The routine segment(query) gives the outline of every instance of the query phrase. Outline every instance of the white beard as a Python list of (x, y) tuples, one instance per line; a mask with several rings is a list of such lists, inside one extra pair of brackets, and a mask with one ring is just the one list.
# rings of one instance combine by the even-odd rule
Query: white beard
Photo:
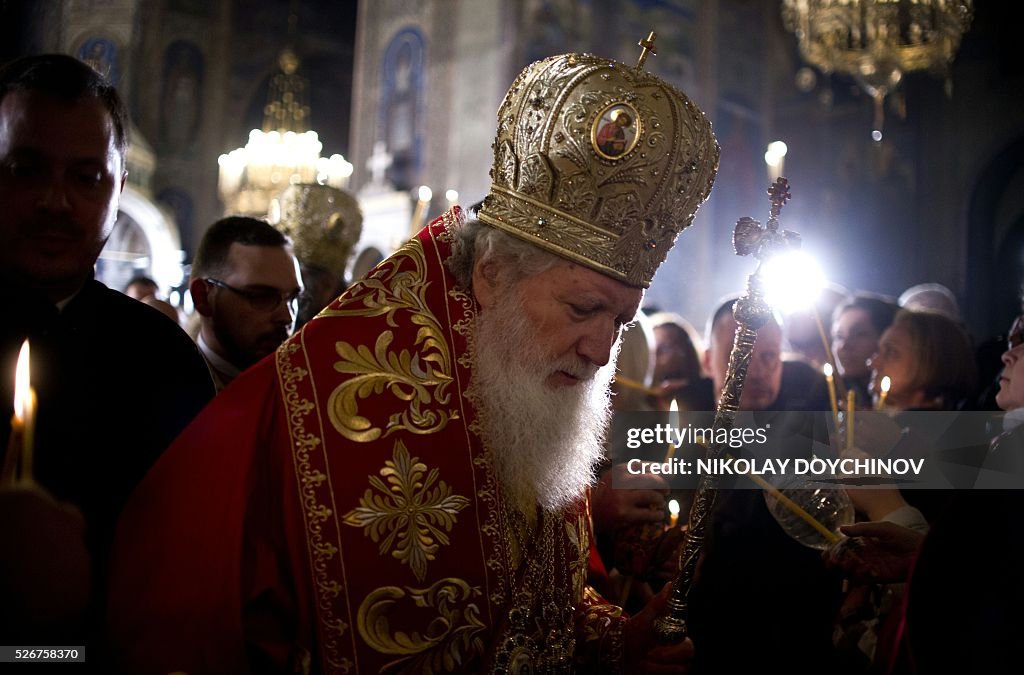
[[(500, 483), (513, 503), (529, 515), (536, 503), (550, 511), (556, 511), (582, 498), (586, 487), (594, 482), (594, 468), (600, 460), (611, 415), (609, 387), (614, 373), (618, 342), (607, 365), (599, 368), (573, 354), (558, 360), (540, 350), (532, 325), (526, 321), (519, 289), (514, 287), (502, 296), (497, 306), (478, 315), (476, 321), (474, 366), (472, 388), (479, 411), (479, 423), (484, 442), (491, 452)], [(548, 377), (560, 369), (583, 380), (574, 386), (554, 388), (545, 383)]]

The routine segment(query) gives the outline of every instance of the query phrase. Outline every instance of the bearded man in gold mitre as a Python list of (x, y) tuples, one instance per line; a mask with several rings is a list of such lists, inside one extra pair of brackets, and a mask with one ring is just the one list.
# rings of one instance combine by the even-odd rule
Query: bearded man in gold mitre
[[(608, 421), (609, 386), (620, 329), (634, 317), (654, 273), (711, 189), (718, 162), (718, 147), (706, 117), (683, 93), (639, 68), (588, 55), (568, 54), (533, 63), (516, 78), (499, 111), (491, 189), (476, 219), (467, 223), (457, 207), (442, 215), (338, 298), (275, 353), (242, 375), (197, 418), (142, 483), (121, 520), (109, 603), (112, 649), (128, 672), (505, 673), (619, 672), (658, 662), (685, 673), (693, 645), (655, 646), (652, 623), (667, 596), (631, 618), (587, 588), (587, 494)], [(597, 144), (599, 130), (625, 112), (631, 116), (623, 146), (603, 151)]]

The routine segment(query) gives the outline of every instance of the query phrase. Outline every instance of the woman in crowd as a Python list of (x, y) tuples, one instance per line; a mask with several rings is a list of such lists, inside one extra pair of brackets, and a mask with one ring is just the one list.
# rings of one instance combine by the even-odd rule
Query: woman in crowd
[(868, 389), (871, 371), (868, 361), (877, 350), (881, 335), (890, 326), (899, 307), (892, 301), (881, 296), (864, 293), (858, 293), (848, 298), (837, 306), (832, 315), (832, 348), (839, 374), (848, 390), (855, 390), (858, 401), (865, 404), (872, 400)]

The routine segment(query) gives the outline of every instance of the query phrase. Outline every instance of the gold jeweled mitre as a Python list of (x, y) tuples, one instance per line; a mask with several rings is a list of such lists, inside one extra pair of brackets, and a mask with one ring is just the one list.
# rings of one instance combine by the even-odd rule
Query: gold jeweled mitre
[(698, 208), (709, 195), (718, 166), (719, 148), (706, 116), (684, 93), (643, 69), (587, 54), (567, 54), (546, 58), (527, 67), (512, 84), (499, 110), (491, 189), (479, 214), (479, 220), (635, 287), (647, 287), (680, 232), (690, 224)]
[(345, 191), (329, 186), (314, 184), (293, 184), (284, 190), (280, 197), (280, 220), (273, 225), (292, 239), (296, 258), (304, 265), (319, 268), (341, 279), (344, 275), (348, 261), (362, 231), (362, 214), (356, 199)]

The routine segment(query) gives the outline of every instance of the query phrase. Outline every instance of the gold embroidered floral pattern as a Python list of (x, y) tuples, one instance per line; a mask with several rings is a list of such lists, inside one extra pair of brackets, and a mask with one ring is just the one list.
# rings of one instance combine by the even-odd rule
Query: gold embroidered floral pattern
[[(367, 345), (354, 345), (343, 341), (335, 344), (340, 360), (334, 364), (336, 371), (354, 375), (336, 387), (329, 397), (327, 409), (330, 422), (344, 437), (359, 442), (369, 442), (403, 429), (418, 434), (429, 434), (443, 429), (449, 420), (458, 418), (458, 411), (447, 407), (452, 399), (447, 387), (452, 383), (450, 351), (440, 324), (427, 305), (426, 262), (422, 246), (414, 239), (380, 265), (372, 275), (356, 284), (348, 293), (321, 313), (321, 317), (384, 316), (389, 327), (399, 327), (397, 315), (400, 311), (410, 314), (407, 321), (418, 327), (413, 349), (390, 350), (395, 334), (390, 330), (383, 330), (371, 351)], [(358, 413), (359, 401), (386, 393), (408, 404), (405, 410), (393, 414), (386, 420), (372, 420)]]
[(587, 526), (584, 520), (586, 516), (582, 513), (575, 518), (575, 522), (567, 519), (565, 526), (567, 540), (573, 552), (569, 553), (569, 574), (571, 579), (573, 599), (574, 604), (578, 604), (583, 595), (588, 571), (587, 560), (589, 548), (589, 538)]
[(381, 555), (391, 550), (392, 556), (410, 567), (418, 580), (423, 581), (426, 575), (427, 563), (432, 560), (442, 544), (447, 545), (450, 541), (447, 535), (456, 522), (456, 514), (470, 504), (466, 497), (455, 495), (444, 481), (438, 481), (438, 469), (429, 469), (416, 457), (411, 457), (401, 440), (395, 442), (392, 460), (387, 461), (379, 473), (384, 480), (375, 476), (370, 477), (370, 486), (360, 500), (360, 506), (345, 514), (342, 521), (347, 525), (364, 528), (364, 534), (380, 544)]
[[(389, 586), (378, 588), (367, 596), (360, 606), (357, 617), (358, 631), (368, 645), (379, 652), (403, 657), (382, 667), (382, 672), (437, 673), (464, 669), (468, 661), (482, 653), (484, 646), (481, 635), (486, 629), (480, 618), (480, 607), (472, 599), (481, 596), (481, 591), (460, 579), (445, 578), (425, 589)], [(392, 627), (391, 618), (422, 617), (423, 610), (433, 610), (437, 615), (427, 620), (417, 620), (416, 625), (430, 625), (429, 632), (405, 631)]]

